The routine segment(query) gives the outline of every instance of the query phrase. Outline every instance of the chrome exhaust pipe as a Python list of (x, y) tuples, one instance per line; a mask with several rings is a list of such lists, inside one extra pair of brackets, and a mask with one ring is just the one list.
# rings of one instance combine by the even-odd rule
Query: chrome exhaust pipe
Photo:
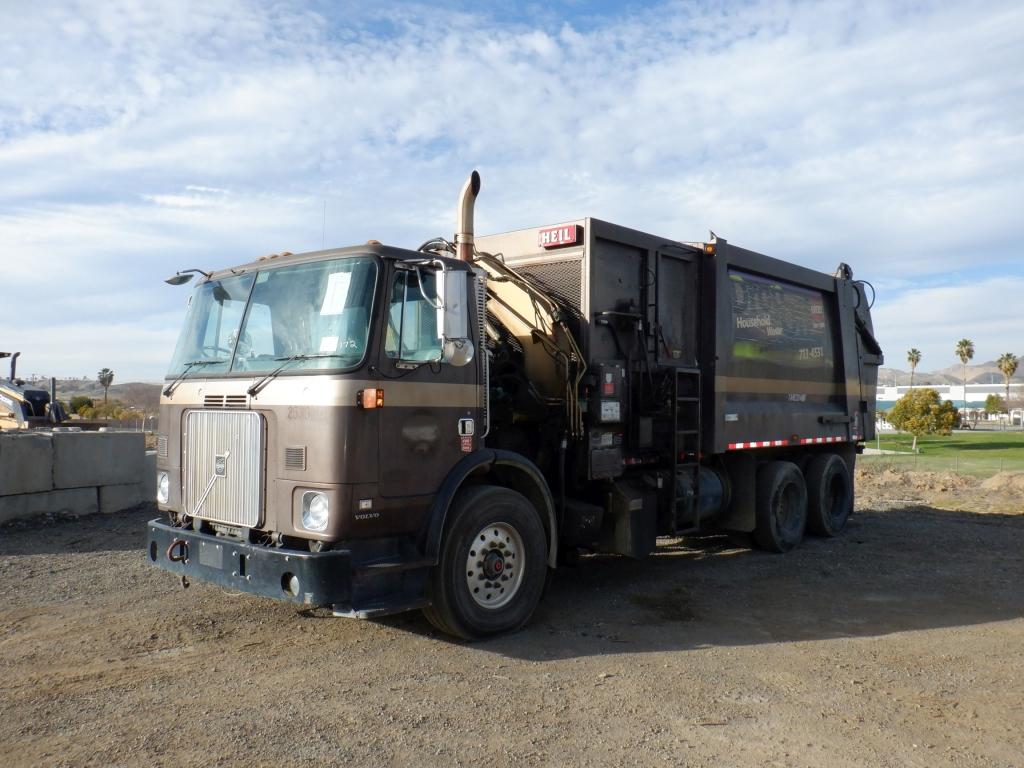
[(474, 211), (475, 201), (480, 189), (481, 182), (479, 173), (474, 170), (464, 184), (460, 193), (456, 231), (455, 236), (456, 258), (468, 262), (472, 261), (474, 250)]

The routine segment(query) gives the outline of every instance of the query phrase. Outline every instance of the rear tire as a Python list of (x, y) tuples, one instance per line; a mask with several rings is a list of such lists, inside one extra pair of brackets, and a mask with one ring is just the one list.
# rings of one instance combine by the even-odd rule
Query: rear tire
[(820, 454), (810, 462), (805, 473), (808, 497), (808, 508), (807, 527), (808, 531), (819, 536), (834, 537), (843, 530), (853, 509), (853, 490), (849, 470), (845, 461), (838, 454)]
[(547, 538), (539, 514), (525, 497), (510, 489), (492, 486), (474, 486), (461, 491), (456, 495), (447, 517), (438, 565), (432, 571), (428, 588), (431, 605), (423, 610), (427, 619), (441, 631), (467, 640), (471, 640), (515, 630), (527, 622), (537, 606), (545, 585), (547, 566)]
[(802, 474), (796, 465), (787, 461), (772, 461), (758, 468), (755, 499), (756, 523), (754, 538), (759, 548), (769, 551), (781, 553), (790, 551), (800, 542), (804, 534), (807, 520), (807, 488)]

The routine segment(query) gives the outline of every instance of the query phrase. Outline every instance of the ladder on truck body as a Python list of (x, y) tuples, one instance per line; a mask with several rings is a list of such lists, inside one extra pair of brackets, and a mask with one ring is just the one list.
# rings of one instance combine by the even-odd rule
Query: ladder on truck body
[[(671, 452), (671, 482), (668, 491), (667, 520), (661, 520), (661, 529), (669, 535), (682, 535), (699, 530), (700, 458), (702, 430), (702, 380), (700, 347), (702, 339), (701, 318), (703, 312), (695, 311), (692, 316), (695, 325), (693, 339), (696, 345), (691, 365), (679, 365), (667, 359), (659, 361), (661, 338), (661, 314), (666, 309), (658, 304), (660, 281), (670, 278), (663, 266), (665, 259), (678, 264), (685, 261), (692, 265), (692, 298), (699, 296), (701, 264), (699, 260), (660, 251), (655, 254), (656, 261), (654, 289), (656, 296), (647, 295), (647, 305), (649, 316), (653, 315), (653, 333), (648, 335), (647, 360), (660, 362), (661, 371), (672, 379), (669, 448)], [(680, 476), (684, 478), (687, 489), (681, 495), (677, 481)]]
[[(699, 508), (700, 488), (700, 451), (701, 423), (702, 379), (700, 367), (675, 368), (672, 409), (672, 484), (670, 490), (671, 530), (674, 535), (696, 532), (700, 526)], [(680, 475), (688, 481), (688, 488), (680, 495), (678, 479)], [(680, 513), (690, 512), (690, 517), (680, 524)]]

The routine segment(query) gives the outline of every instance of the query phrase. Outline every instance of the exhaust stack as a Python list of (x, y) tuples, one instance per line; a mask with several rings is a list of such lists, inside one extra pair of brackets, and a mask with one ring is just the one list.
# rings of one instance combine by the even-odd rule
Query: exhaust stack
[(464, 184), (460, 193), (455, 237), (456, 253), (456, 258), (468, 262), (472, 260), (474, 249), (474, 211), (475, 201), (480, 189), (481, 182), (479, 173), (474, 170)]

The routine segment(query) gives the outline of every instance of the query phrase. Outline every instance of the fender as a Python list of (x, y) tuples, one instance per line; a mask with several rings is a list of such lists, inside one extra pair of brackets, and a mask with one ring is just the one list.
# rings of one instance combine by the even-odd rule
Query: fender
[(429, 512), (424, 550), (425, 557), (434, 565), (438, 564), (442, 534), (452, 500), (467, 478), (482, 469), (487, 473), (497, 466), (506, 467), (520, 474), (535, 492), (533, 502), (541, 501), (539, 512), (547, 515), (547, 527), (549, 534), (548, 566), (554, 568), (557, 562), (558, 542), (558, 531), (553, 496), (543, 474), (529, 459), (512, 451), (485, 448), (473, 452), (464, 457), (454, 466), (440, 486)]

